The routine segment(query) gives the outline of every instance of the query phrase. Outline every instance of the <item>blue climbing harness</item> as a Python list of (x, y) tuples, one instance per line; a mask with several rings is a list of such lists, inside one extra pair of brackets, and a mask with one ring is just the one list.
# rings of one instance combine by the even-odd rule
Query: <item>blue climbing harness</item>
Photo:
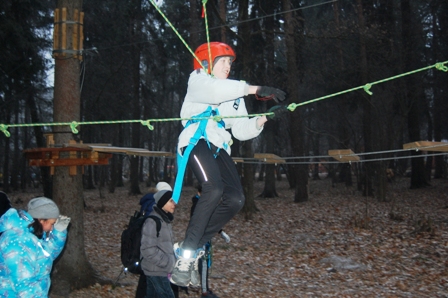
[[(217, 108), (212, 110), (212, 106), (208, 106), (208, 108), (202, 113), (192, 117), (192, 119), (187, 122), (184, 129), (190, 125), (194, 123), (199, 123), (198, 127), (193, 135), (190, 139), (188, 146), (184, 149), (183, 155), (180, 154), (178, 149), (177, 156), (177, 162), (178, 168), (177, 175), (175, 181), (172, 198), (176, 204), (179, 202), (181, 189), (182, 189), (183, 180), (186, 168), (191, 151), (201, 138), (205, 139), (210, 149), (211, 147), (207, 137), (206, 130), (207, 124), (211, 117), (218, 116), (219, 112)], [(225, 123), (221, 118), (218, 122), (218, 127), (225, 128)], [(220, 149), (218, 147), (214, 156), (217, 156)], [(228, 144), (223, 144), (224, 149), (227, 149)]]

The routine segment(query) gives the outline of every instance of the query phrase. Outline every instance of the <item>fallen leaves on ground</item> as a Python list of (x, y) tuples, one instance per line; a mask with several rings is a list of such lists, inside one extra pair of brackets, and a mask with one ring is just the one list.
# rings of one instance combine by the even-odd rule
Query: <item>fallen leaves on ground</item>
[[(231, 243), (226, 243), (218, 237), (213, 238), (213, 263), (210, 281), (211, 288), (220, 298), (231, 297), (448, 297), (448, 180), (433, 180), (429, 188), (409, 190), (409, 179), (401, 178), (388, 185), (388, 202), (380, 202), (372, 197), (363, 197), (352, 187), (348, 188), (339, 183), (333, 188), (329, 179), (310, 181), (309, 201), (302, 203), (293, 203), (294, 194), (285, 180), (277, 183), (278, 198), (256, 198), (256, 205), (259, 211), (247, 222), (241, 212), (225, 226), (224, 230), (231, 236)], [(120, 188), (113, 194), (106, 193), (101, 199), (98, 190), (84, 191), (84, 197), (88, 208), (85, 213), (85, 245), (88, 259), (101, 275), (118, 282), (117, 286), (99, 284), (71, 293), (69, 297), (134, 297), (138, 276), (120, 274), (123, 270), (120, 260), (120, 236), (133, 212), (139, 208), (138, 202), (141, 196), (128, 196), (128, 189)], [(176, 241), (181, 241), (188, 223), (191, 198), (195, 193), (194, 188), (184, 187), (182, 199), (175, 212), (174, 230)], [(183, 293), (179, 297), (200, 297), (198, 289), (190, 289), (190, 296)], [(263, 182), (256, 182), (256, 195), (262, 192), (264, 186)]]

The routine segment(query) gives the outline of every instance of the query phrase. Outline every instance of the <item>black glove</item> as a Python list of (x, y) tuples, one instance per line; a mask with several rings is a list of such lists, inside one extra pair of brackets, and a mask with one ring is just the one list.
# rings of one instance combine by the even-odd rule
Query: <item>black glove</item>
[(286, 93), (283, 91), (279, 89), (272, 87), (265, 86), (261, 86), (257, 88), (256, 96), (257, 100), (261, 100), (264, 101), (274, 99), (276, 103), (279, 103), (284, 101), (285, 99)]
[(285, 116), (287, 111), (288, 111), (287, 107), (282, 105), (278, 105), (271, 107), (268, 111), (268, 113), (272, 113), (270, 112), (274, 113), (270, 115), (266, 115), (269, 121), (270, 120), (274, 119), (278, 119)]

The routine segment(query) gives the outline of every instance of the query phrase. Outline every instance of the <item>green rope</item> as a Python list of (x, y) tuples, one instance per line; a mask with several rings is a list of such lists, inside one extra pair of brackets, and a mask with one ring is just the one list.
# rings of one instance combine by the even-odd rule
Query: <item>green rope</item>
[(178, 36), (181, 41), (186, 47), (188, 50), (199, 63), (201, 65), (202, 65), (201, 61), (199, 59), (195, 54), (193, 50), (190, 48), (186, 42), (172, 24), (165, 15), (160, 9), (154, 1), (155, 0), (149, 0), (149, 1), (155, 8), (160, 14), (163, 18), (169, 25), (177, 36)]
[[(11, 137), (8, 128), (13, 127), (23, 127), (46, 126), (69, 126), (74, 134), (78, 133), (77, 127), (80, 125), (107, 124), (141, 123), (142, 125), (147, 127), (150, 131), (155, 128), (149, 123), (154, 122), (184, 121), (192, 120), (193, 118), (167, 118), (163, 119), (133, 120), (101, 121), (77, 122), (76, 121), (68, 122), (49, 123), (11, 124), (4, 124), (0, 123), (0, 131), (4, 133), (6, 137)], [(372, 85), (378, 84), (402, 77), (433, 68), (446, 72), (448, 72), (448, 67), (444, 64), (448, 64), (448, 60), (444, 62), (441, 62), (422, 68), (384, 79), (371, 83), (332, 94), (307, 101), (300, 103), (292, 103), (286, 108), (290, 111), (293, 112), (297, 107), (316, 102), (325, 99), (361, 89), (371, 95), (373, 93), (369, 91)], [(195, 118), (195, 120), (200, 120), (209, 119), (217, 122), (227, 118), (239, 118), (263, 116), (274, 115), (273, 111), (268, 113), (254, 114), (235, 116), (230, 116), (218, 115), (211, 117)]]
[(208, 24), (207, 12), (206, 8), (206, 4), (208, 0), (204, 0), (202, 1), (203, 5), (204, 17), (205, 21), (206, 31), (206, 36), (208, 48), (209, 60), (209, 64), (210, 74), (212, 74), (213, 67), (213, 63), (211, 53), (210, 40)]
[(360, 86), (332, 94), (317, 98), (307, 101), (300, 103), (292, 103), (287, 107), (293, 112), (297, 107), (305, 105), (319, 101), (325, 99), (358, 90), (362, 89), (371, 96), (373, 94), (370, 90), (373, 85), (382, 83), (413, 74), (426, 70), (433, 68), (446, 72), (448, 72), (448, 67), (444, 65), (448, 63), (448, 62), (448, 61), (440, 62), (426, 67), (411, 71), (398, 75), (387, 78), (370, 83)]

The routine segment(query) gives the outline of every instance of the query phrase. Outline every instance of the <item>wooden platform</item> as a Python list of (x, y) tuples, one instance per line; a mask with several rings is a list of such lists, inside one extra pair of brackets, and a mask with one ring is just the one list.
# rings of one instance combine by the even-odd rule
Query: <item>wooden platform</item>
[(360, 157), (355, 154), (351, 149), (337, 149), (333, 150), (329, 150), (328, 152), (328, 155), (341, 162), (356, 162), (360, 161)]
[(422, 141), (419, 141), (415, 142), (407, 143), (403, 145), (403, 149), (412, 149), (424, 151), (448, 152), (448, 143), (446, 142), (438, 142)]
[[(245, 159), (247, 160), (255, 161), (257, 160), (260, 162), (271, 164), (277, 164), (282, 163), (280, 164), (286, 163), (285, 159), (274, 154), (268, 153), (255, 153), (253, 159)], [(233, 161), (237, 163), (244, 163), (245, 161), (246, 160), (242, 157), (233, 157)]]
[(276, 163), (274, 164), (281, 163), (285, 163), (285, 159), (282, 158), (274, 154), (268, 153), (255, 153), (254, 156), (254, 158), (266, 163)]
[(90, 150), (94, 152), (113, 153), (119, 153), (136, 156), (160, 157), (164, 157), (171, 158), (175, 157), (174, 153), (162, 151), (150, 151), (146, 149), (142, 148), (120, 147), (113, 146), (106, 144), (75, 144), (76, 147), (82, 148)]
[(74, 147), (63, 147), (57, 148), (53, 147), (51, 148), (36, 148), (23, 150), (28, 160), (30, 166), (73, 166), (96, 165), (107, 165), (109, 159), (113, 155), (100, 152), (94, 152), (89, 149), (86, 149)]
[(70, 175), (77, 175), (77, 166), (100, 165), (108, 165), (113, 153), (125, 154), (134, 156), (166, 157), (171, 158), (175, 156), (172, 152), (152, 151), (142, 148), (116, 147), (109, 144), (91, 144), (77, 143), (73, 140), (68, 144), (66, 144), (55, 146), (52, 134), (47, 134), (47, 147), (43, 148), (36, 148), (23, 150), (24, 153), (29, 161), (29, 166), (50, 167), (51, 169), (51, 174), (54, 174), (54, 167), (59, 166), (68, 166)]

